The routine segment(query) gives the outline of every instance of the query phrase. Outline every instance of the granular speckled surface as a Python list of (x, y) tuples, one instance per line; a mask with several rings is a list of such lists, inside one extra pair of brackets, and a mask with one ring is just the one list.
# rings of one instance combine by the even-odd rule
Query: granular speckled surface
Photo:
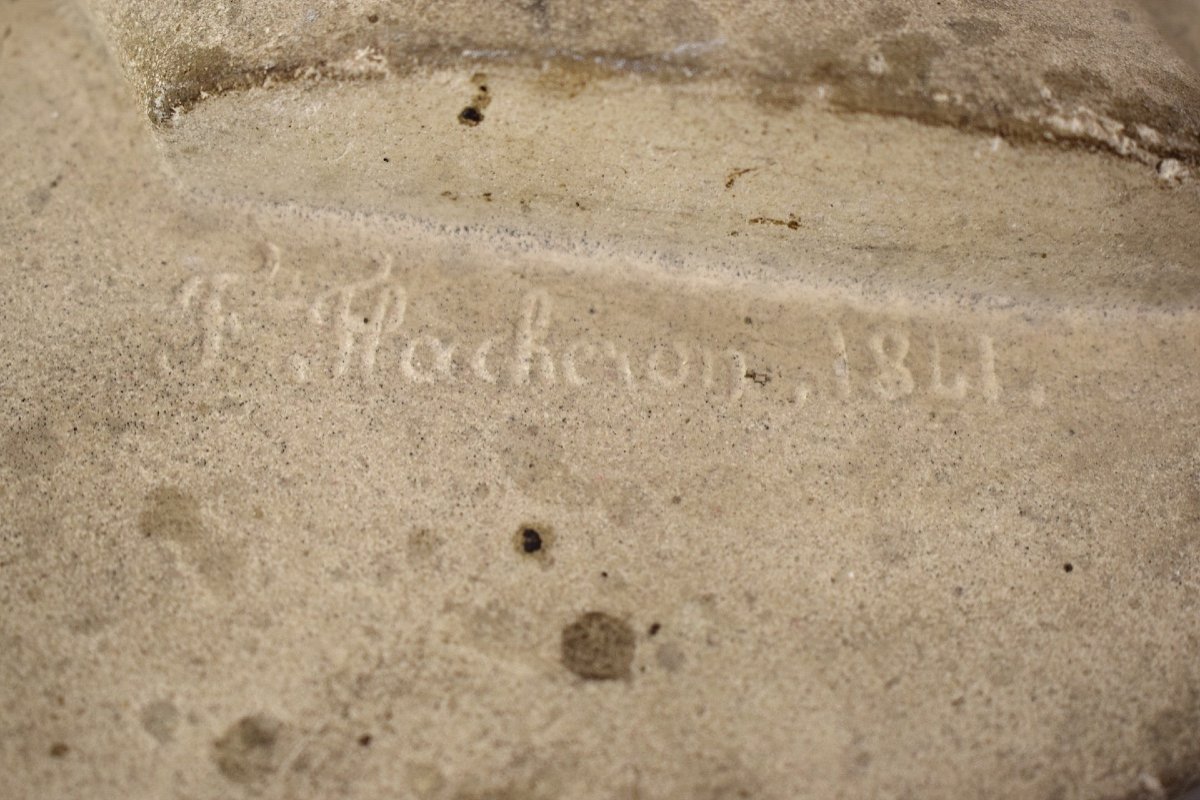
[[(383, 65), (369, 82), (336, 70), (214, 93), (160, 121), (147, 119), (145, 81), (113, 14), (159, 26), (170, 9), (184, 39), (226, 35), (227, 52), (261, 55), (234, 35), (278, 3), (58, 3), (0, 0), (0, 416), (0, 797), (360, 798), (1113, 798), (1170, 796), (1200, 779), (1200, 246), (1200, 193), (1188, 165), (998, 136), (995, 130), (740, 97), (737, 71), (676, 82), (618, 70), (581, 75), (511, 59)], [(392, 27), (417, 4), (345, 5)], [(1125, 48), (1107, 16), (1092, 35)], [(296, 51), (340, 41), (326, 27)], [(934, 12), (898, 2), (913, 21)], [(226, 28), (201, 25), (219, 7)]]

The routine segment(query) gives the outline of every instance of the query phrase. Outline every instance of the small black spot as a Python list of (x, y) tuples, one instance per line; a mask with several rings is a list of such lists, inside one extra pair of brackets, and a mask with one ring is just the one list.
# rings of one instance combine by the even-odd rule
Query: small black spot
[(745, 377), (760, 386), (764, 386), (771, 381), (771, 376), (769, 372), (760, 372), (752, 369), (745, 372)]
[(383, 157), (383, 161), (386, 163), (390, 163), (390, 159), (387, 157)]
[(1063, 569), (1065, 573), (1070, 573), (1074, 570), (1073, 564), (1068, 562), (1063, 565)]
[(372, 13), (367, 16), (367, 21), (373, 24), (377, 22), (379, 18), (378, 14)]
[(369, 734), (363, 734), (357, 740), (359, 745), (363, 747), (368, 747), (372, 743), (373, 737)]
[(553, 547), (555, 540), (555, 534), (550, 526), (537, 522), (527, 521), (516, 529), (512, 539), (516, 551), (523, 556), (539, 561), (543, 566), (548, 566), (552, 563), (549, 554)]
[(601, 571), (600, 576), (605, 579), (608, 578), (608, 572), (606, 571)]
[(364, 324), (369, 323), (369, 317), (364, 317), (363, 320)]
[(751, 325), (753, 321), (751, 317), (749, 316), (745, 316), (743, 322), (747, 325)]
[(521, 547), (524, 552), (531, 554), (537, 552), (542, 549), (543, 543), (541, 535), (536, 529), (530, 528), (524, 528), (521, 533), (522, 542)]
[(49, 749), (49, 756), (56, 758), (64, 758), (69, 752), (69, 747), (66, 743), (58, 742), (52, 745)]
[(468, 105), (458, 114), (458, 119), (461, 124), (471, 126), (475, 126), (483, 121), (483, 115), (477, 107)]
[(657, 634), (661, 629), (660, 623), (654, 622), (649, 626), (648, 631), (648, 636), (653, 636)]

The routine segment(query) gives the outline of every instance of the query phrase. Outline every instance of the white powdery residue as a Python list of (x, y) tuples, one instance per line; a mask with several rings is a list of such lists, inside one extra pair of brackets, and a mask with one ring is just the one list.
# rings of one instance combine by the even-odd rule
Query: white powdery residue
[(1161, 144), (1162, 140), (1161, 136), (1157, 130), (1147, 125), (1140, 123), (1136, 123), (1134, 127), (1139, 138), (1148, 145), (1156, 146)]
[(501, 49), (465, 49), (461, 51), (461, 55), (466, 58), (504, 58), (511, 55), (513, 51)]
[(669, 59), (674, 56), (681, 56), (698, 55), (720, 47), (727, 43), (725, 37), (718, 37), (718, 38), (706, 41), (694, 42), (686, 42), (678, 45), (664, 53), (664, 57)]
[(1039, 91), (1049, 107), (1048, 111), (1017, 114), (1018, 118), (1028, 122), (1039, 122), (1045, 127), (1044, 136), (1053, 142), (1056, 135), (1091, 141), (1106, 145), (1116, 153), (1158, 168), (1160, 177), (1171, 180), (1179, 179), (1187, 175), (1187, 171), (1172, 159), (1159, 160), (1158, 156), (1146, 148), (1157, 148), (1163, 144), (1163, 136), (1157, 129), (1142, 123), (1130, 123), (1130, 133), (1124, 123), (1083, 106), (1068, 109), (1054, 100), (1053, 93), (1045, 86)]
[(357, 49), (352, 56), (324, 66), (310, 65), (297, 69), (294, 74), (297, 79), (319, 81), (326, 78), (337, 79), (356, 79), (385, 77), (390, 74), (390, 67), (383, 53), (372, 47)]
[(317, 81), (322, 77), (323, 73), (321, 69), (314, 65), (298, 67), (293, 73), (293, 77), (300, 80)]
[(1158, 162), (1156, 169), (1159, 178), (1164, 181), (1173, 182), (1178, 182), (1190, 176), (1189, 170), (1179, 161), (1171, 158), (1166, 158)]
[(998, 136), (994, 136), (984, 142), (980, 143), (972, 153), (973, 157), (980, 158), (997, 154), (1004, 145), (1004, 139)]
[(1134, 139), (1124, 133), (1124, 124), (1111, 118), (1096, 113), (1085, 107), (1079, 107), (1069, 114), (1059, 112), (1042, 117), (1042, 121), (1055, 133), (1080, 139), (1088, 139), (1105, 144), (1118, 154), (1136, 159), (1149, 164), (1155, 163), (1154, 156), (1142, 149)]
[(388, 60), (376, 48), (370, 47), (357, 49), (351, 57), (330, 66), (336, 77), (345, 78), (382, 78), (387, 76), (390, 71)]
[(1146, 773), (1141, 773), (1138, 777), (1138, 785), (1141, 790), (1155, 800), (1166, 797), (1166, 791), (1158, 777), (1152, 774)]

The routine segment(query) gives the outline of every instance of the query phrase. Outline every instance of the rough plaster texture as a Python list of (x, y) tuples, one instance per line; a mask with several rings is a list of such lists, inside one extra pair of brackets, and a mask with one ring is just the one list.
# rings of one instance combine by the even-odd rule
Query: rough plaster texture
[(1200, 70), (1200, 0), (1142, 0), (1141, 4), (1165, 40), (1173, 46), (1178, 54), (1196, 70)]
[(898, 0), (796, 2), (703, 0), (656, 0), (652, 2), (392, 2), (377, 0), (307, 3), (273, 0), (213, 2), (86, 0), (111, 35), (153, 120), (168, 122), (178, 110), (230, 89), (323, 74), (363, 80), (428, 66), (511, 63), (595, 72), (636, 73), (674, 82), (716, 77), (737, 82), (738, 92), (773, 107), (805, 103), (818, 88), (822, 99), (839, 108), (891, 114), (1026, 137), (1050, 137), (1087, 142), (1146, 159), (1200, 156), (1200, 79), (1160, 37), (1139, 5), (1118, 0), (1068, 0), (1052, 3)]
[[(317, 6), (265, 3), (57, 3), (5, 0), (0, 5), (0, 417), (0, 797), (535, 798), (1163, 798), (1200, 780), (1200, 241), (1200, 191), (1189, 170), (1195, 80), (1130, 6), (1081, 15), (1082, 4), (802, 6), (646, 7), (638, 24), (571, 4), (464, 13), (455, 3)], [(929, 126), (932, 95), (855, 82), (763, 79), (798, 68), (789, 48), (820, 41), (846, 64), (920, 35), (944, 43), (928, 74), (1013, 94), (1003, 115)], [(1035, 95), (1052, 63), (1078, 76), (1085, 46), (1106, 89), (1073, 97), (1101, 116), (1120, 98), (1144, 98), (1163, 145), (1141, 133), (1129, 155), (1046, 141)], [(964, 61), (953, 19), (1019, 16)], [(725, 37), (725, 53), (665, 57), (684, 43)], [(990, 47), (1009, 48), (1016, 69), (988, 84)], [(607, 56), (599, 69), (531, 46)], [(884, 114), (845, 113), (858, 101)]]

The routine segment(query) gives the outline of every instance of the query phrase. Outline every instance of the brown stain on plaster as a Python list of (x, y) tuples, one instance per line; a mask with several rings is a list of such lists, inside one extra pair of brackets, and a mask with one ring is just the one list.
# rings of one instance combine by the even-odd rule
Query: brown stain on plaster
[(214, 533), (204, 521), (198, 499), (177, 487), (165, 485), (153, 489), (147, 496), (137, 521), (138, 530), (146, 538), (170, 542), (178, 547), (204, 578), (219, 586), (226, 586), (232, 582), (238, 569), (238, 559), (235, 546), (224, 537)]
[(20, 477), (42, 475), (54, 469), (65, 458), (65, 448), (58, 436), (49, 428), (49, 424), (44, 419), (29, 424), (15, 427), (6, 433), (0, 443), (0, 467), (9, 467)]
[(277, 772), (281, 765), (284, 753), (283, 741), (286, 727), (280, 720), (265, 714), (256, 714), (243, 717), (233, 724), (212, 745), (212, 760), (221, 774), (231, 782), (244, 785), (260, 784)]
[(563, 666), (585, 680), (611, 680), (629, 678), (636, 645), (634, 630), (628, 623), (607, 613), (593, 611), (584, 614), (561, 630), (561, 654)]

